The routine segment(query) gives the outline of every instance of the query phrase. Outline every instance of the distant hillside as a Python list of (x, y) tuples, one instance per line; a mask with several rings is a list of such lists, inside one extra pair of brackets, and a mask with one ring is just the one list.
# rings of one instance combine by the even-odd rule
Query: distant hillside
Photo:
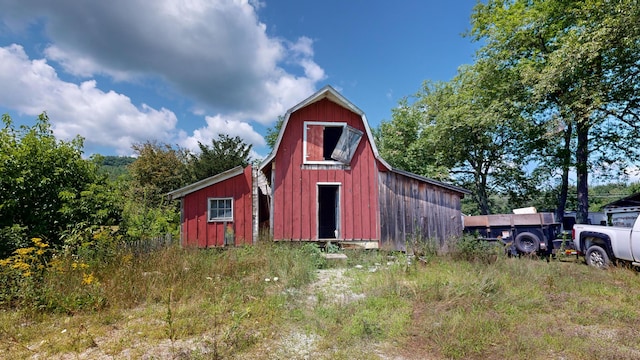
[(128, 166), (137, 159), (133, 157), (119, 156), (101, 156), (98, 162), (99, 167), (100, 165), (100, 170), (107, 174), (111, 179), (115, 179), (122, 175), (129, 174)]

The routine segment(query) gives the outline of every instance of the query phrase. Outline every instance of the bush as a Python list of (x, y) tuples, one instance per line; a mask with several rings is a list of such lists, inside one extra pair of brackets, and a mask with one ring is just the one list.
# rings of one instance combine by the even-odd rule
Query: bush
[(471, 262), (490, 263), (495, 262), (500, 254), (504, 253), (501, 245), (492, 243), (488, 241), (482, 240), (470, 235), (465, 235), (453, 243), (451, 252), (448, 254), (455, 260), (462, 260)]

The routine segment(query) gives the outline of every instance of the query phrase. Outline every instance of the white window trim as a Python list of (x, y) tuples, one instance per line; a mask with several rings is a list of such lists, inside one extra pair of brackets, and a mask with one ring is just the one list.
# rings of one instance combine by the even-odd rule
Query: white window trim
[[(231, 222), (233, 221), (234, 209), (234, 202), (232, 197), (211, 197), (207, 199), (207, 216), (208, 222)], [(214, 200), (230, 200), (231, 204), (231, 217), (229, 217), (211, 218), (211, 201)]]
[(303, 164), (322, 164), (339, 165), (343, 165), (343, 163), (335, 160), (331, 160), (313, 161), (307, 160), (307, 129), (309, 125), (315, 125), (339, 127), (345, 128), (346, 128), (347, 124), (346, 122), (334, 122), (312, 121), (303, 121)]

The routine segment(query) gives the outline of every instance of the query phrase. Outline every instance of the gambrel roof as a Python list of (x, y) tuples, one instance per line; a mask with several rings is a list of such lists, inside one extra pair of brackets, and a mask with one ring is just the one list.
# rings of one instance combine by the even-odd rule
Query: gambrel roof
[(471, 194), (468, 190), (405, 171), (399, 169), (395, 169), (380, 156), (373, 137), (371, 130), (364, 112), (344, 97), (332, 87), (327, 85), (309, 97), (287, 111), (284, 118), (283, 123), (274, 147), (272, 151), (261, 163), (259, 167), (261, 171), (272, 162), (279, 148), (291, 115), (296, 111), (321, 100), (326, 99), (359, 115), (363, 123), (366, 132), (366, 136), (371, 147), (376, 160), (389, 171), (397, 173), (401, 175), (410, 177), (422, 182), (449, 189), (449, 190), (463, 194)]
[(332, 87), (327, 85), (286, 112), (283, 123), (274, 147), (272, 151), (260, 165), (260, 169), (262, 169), (272, 161), (279, 148), (282, 138), (289, 121), (291, 114), (298, 110), (321, 100), (326, 99), (355, 113), (360, 116), (364, 125), (366, 131), (366, 135), (373, 150), (376, 159), (381, 162), (384, 166), (390, 170), (392, 167), (380, 157), (364, 112), (357, 107), (345, 98)]

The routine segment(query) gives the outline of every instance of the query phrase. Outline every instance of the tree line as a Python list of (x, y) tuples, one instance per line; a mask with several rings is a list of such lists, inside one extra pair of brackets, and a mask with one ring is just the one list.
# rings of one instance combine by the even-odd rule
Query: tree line
[(179, 207), (177, 203), (168, 203), (164, 195), (170, 191), (237, 166), (246, 166), (250, 160), (251, 145), (245, 144), (240, 138), (223, 135), (213, 139), (210, 145), (199, 143), (200, 152), (193, 154), (179, 147), (152, 141), (132, 145), (135, 158), (104, 157), (97, 154), (88, 159), (83, 158), (83, 139), (79, 136), (70, 141), (57, 140), (53, 134), (48, 116), (44, 113), (37, 118), (35, 125), (15, 127), (9, 115), (3, 115), (2, 120), (4, 126), (0, 131), (0, 259), (7, 257), (17, 249), (31, 246), (31, 238), (42, 238), (48, 244), (58, 248), (66, 248), (73, 252), (93, 246), (95, 234), (109, 230), (109, 239), (120, 241), (147, 239), (170, 233), (178, 235)]
[[(640, 123), (640, 5), (637, 0), (535, 0), (487, 0), (476, 5), (471, 18), (471, 29), (466, 35), (479, 44), (474, 63), (460, 67), (456, 76), (448, 82), (426, 82), (416, 94), (405, 97), (392, 112), (392, 119), (381, 124), (375, 132), (381, 155), (393, 165), (422, 175), (452, 181), (472, 191), (473, 202), (467, 205), (467, 212), (485, 214), (495, 212), (495, 198), (507, 198), (513, 206), (535, 203), (543, 192), (554, 192), (554, 209), (561, 217), (569, 201), (576, 205), (578, 223), (586, 222), (589, 209), (589, 176), (620, 178), (637, 162), (639, 155), (637, 145)], [(570, 178), (575, 173), (575, 198), (570, 199)]]

